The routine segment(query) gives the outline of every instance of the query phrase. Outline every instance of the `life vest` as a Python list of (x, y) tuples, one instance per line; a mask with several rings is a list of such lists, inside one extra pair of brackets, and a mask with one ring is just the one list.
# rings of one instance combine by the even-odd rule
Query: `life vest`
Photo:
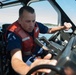
[[(23, 55), (30, 55), (34, 50), (36, 46), (35, 41), (34, 43), (33, 37), (30, 36), (27, 32), (23, 30), (18, 22), (16, 22), (14, 23), (8, 27), (8, 30), (15, 33), (17, 35), (22, 39), (22, 49)], [(37, 24), (36, 24), (34, 28), (34, 38), (37, 38), (39, 34), (39, 28)]]

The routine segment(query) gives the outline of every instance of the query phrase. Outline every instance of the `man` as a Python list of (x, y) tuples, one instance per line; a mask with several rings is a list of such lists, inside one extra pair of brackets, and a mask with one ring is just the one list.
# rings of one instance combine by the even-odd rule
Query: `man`
[[(16, 73), (17, 72), (18, 74), (25, 75), (26, 75), (29, 70), (38, 65), (43, 64), (47, 64), (56, 65), (57, 61), (55, 59), (49, 60), (50, 59), (52, 55), (51, 54), (47, 54), (43, 59), (38, 57), (39, 53), (39, 51), (41, 55), (43, 52), (43, 50), (40, 52), (40, 48), (38, 47), (34, 41), (34, 38), (37, 38), (40, 32), (41, 33), (53, 33), (59, 30), (64, 30), (62, 29), (69, 30), (67, 29), (71, 28), (72, 25), (70, 23), (66, 23), (65, 21), (64, 26), (60, 26), (53, 28), (49, 28), (38, 22), (36, 22), (36, 16), (35, 12), (33, 8), (29, 6), (24, 6), (20, 8), (19, 12), (19, 16), (18, 20), (8, 27), (7, 32), (7, 50), (10, 51), (11, 57), (11, 63), (12, 67)], [(48, 73), (51, 71), (48, 69), (42, 69), (37, 71), (42, 72)]]

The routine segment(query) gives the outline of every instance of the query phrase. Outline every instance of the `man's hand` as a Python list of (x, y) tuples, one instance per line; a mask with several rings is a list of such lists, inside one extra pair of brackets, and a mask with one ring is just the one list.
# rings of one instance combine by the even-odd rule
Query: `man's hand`
[(64, 22), (64, 26), (65, 30), (69, 30), (72, 26), (71, 23)]
[(50, 59), (52, 56), (53, 55), (49, 53), (42, 59)]
[[(36, 59), (32, 64), (30, 69), (31, 69), (36, 66), (38, 65), (47, 64), (52, 65), (56, 65), (57, 61), (54, 59), (50, 60), (46, 59)], [(40, 69), (38, 70), (31, 75), (35, 75), (35, 73), (39, 72), (50, 73), (52, 71), (49, 69)]]

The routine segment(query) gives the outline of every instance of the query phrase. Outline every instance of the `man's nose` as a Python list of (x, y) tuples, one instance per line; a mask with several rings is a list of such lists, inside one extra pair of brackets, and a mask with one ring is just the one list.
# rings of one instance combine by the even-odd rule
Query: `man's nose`
[(30, 26), (33, 26), (34, 24), (34, 22), (30, 22)]

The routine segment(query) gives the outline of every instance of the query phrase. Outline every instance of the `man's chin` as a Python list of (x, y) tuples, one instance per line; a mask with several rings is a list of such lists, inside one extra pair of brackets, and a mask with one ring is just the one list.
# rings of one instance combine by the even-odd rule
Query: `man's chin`
[(34, 31), (32, 30), (27, 31), (30, 33)]

